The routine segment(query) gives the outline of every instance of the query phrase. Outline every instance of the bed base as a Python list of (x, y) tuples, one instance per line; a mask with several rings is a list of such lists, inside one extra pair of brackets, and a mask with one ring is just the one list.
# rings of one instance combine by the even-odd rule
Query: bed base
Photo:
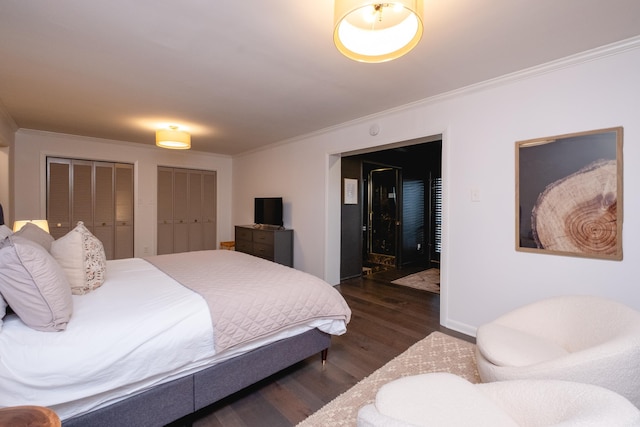
[(177, 379), (95, 411), (62, 421), (62, 427), (98, 427), (127, 426), (148, 427), (162, 426), (189, 415), (238, 391), (315, 354), (322, 353), (323, 361), (326, 357), (326, 351), (330, 344), (330, 335), (315, 329), (302, 334), (282, 340), (254, 350), (243, 355), (223, 362), (182, 378)]

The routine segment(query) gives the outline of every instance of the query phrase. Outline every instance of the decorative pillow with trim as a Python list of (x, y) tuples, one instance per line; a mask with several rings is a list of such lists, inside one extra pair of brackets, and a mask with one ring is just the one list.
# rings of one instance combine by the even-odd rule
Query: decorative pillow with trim
[(65, 329), (72, 313), (73, 303), (69, 283), (63, 270), (48, 252), (41, 245), (15, 234), (0, 242), (0, 292), (8, 304), (23, 322), (28, 326), (34, 329), (44, 331), (60, 331)]
[(96, 289), (104, 283), (106, 271), (106, 258), (104, 248), (100, 240), (96, 237), (84, 226), (83, 222), (79, 221), (73, 230), (53, 242), (51, 246), (51, 253), (58, 262), (65, 272), (71, 286), (72, 295), (83, 295)]

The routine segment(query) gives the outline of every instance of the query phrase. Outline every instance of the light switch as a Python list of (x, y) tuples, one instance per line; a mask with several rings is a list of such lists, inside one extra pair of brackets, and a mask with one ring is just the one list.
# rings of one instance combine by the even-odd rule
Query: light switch
[(471, 201), (475, 202), (479, 202), (480, 200), (480, 192), (479, 188), (472, 188), (471, 191)]

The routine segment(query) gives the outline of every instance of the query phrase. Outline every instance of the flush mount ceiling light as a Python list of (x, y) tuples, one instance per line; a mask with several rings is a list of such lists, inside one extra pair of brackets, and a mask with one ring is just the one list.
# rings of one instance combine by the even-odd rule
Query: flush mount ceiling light
[(156, 145), (159, 147), (173, 149), (191, 149), (191, 137), (189, 133), (183, 130), (180, 130), (178, 126), (172, 125), (165, 129), (158, 129), (156, 132)]
[(423, 31), (422, 15), (423, 11), (423, 0), (402, 0), (386, 3), (379, 3), (363, 0), (335, 0), (334, 19), (334, 42), (339, 51), (346, 56), (356, 61), (374, 63), (383, 62), (395, 59), (407, 53), (417, 45), (421, 38)]

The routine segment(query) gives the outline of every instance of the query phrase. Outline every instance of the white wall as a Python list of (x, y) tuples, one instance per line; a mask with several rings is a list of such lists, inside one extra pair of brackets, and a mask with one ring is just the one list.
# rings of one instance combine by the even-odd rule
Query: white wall
[(12, 219), (12, 203), (10, 190), (11, 186), (11, 159), (12, 149), (14, 142), (14, 137), (17, 127), (14, 121), (6, 111), (4, 105), (0, 102), (0, 203), (3, 207), (5, 220), (8, 224)]
[(179, 167), (217, 171), (217, 241), (233, 240), (231, 217), (231, 197), (232, 161), (230, 157), (199, 152), (162, 149), (152, 146), (28, 130), (19, 130), (15, 136), (14, 205), (16, 219), (25, 218), (46, 217), (46, 156), (54, 156), (131, 163), (135, 164), (135, 256), (146, 256), (145, 247), (150, 255), (156, 253), (156, 228), (157, 166)]
[[(234, 158), (234, 223), (252, 223), (252, 201), (254, 196), (283, 196), (285, 200), (285, 226), (295, 230), (294, 266), (324, 278), (332, 283), (339, 283), (340, 232), (340, 163), (336, 154), (438, 134), (443, 134), (444, 245), (442, 260), (441, 324), (471, 335), (481, 324), (516, 306), (551, 295), (581, 293), (608, 296), (640, 310), (640, 238), (640, 40), (636, 39), (570, 58), (440, 97), (349, 123), (326, 131)], [(624, 191), (623, 262), (515, 252), (515, 141), (616, 126), (624, 126)], [(471, 188), (480, 189), (481, 201), (471, 202)], [(369, 126), (379, 124), (380, 134), (369, 136)]]

